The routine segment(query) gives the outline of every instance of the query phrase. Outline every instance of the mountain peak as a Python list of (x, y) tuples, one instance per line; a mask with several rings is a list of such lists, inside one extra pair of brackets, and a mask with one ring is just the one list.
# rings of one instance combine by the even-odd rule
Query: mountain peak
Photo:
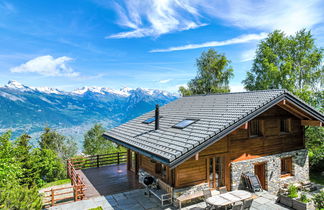
[(65, 92), (58, 89), (49, 87), (35, 87), (37, 88), (33, 88), (33, 89), (43, 93), (52, 94), (62, 94)]
[(24, 90), (22, 91), (26, 90), (30, 90), (30, 88), (14, 80), (9, 80), (8, 83), (3, 87), (7, 88), (19, 90)]
[(93, 86), (93, 87), (84, 86), (84, 87), (76, 89), (77, 90), (72, 91), (72, 93), (79, 95), (81, 95), (87, 92), (92, 92), (96, 93), (103, 94), (102, 92), (102, 88), (100, 87)]

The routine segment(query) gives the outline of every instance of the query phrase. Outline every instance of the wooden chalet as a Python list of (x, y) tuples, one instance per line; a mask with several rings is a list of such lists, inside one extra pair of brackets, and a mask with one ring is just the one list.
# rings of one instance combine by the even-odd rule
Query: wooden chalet
[(139, 175), (140, 183), (144, 176), (150, 175), (164, 182), (174, 189), (175, 197), (185, 192), (205, 188), (217, 189), (224, 186), (229, 190), (234, 190), (242, 187), (242, 173), (249, 172), (256, 174), (259, 178), (263, 188), (271, 192), (277, 192), (282, 184), (294, 182), (308, 182), (309, 178), (308, 156), (305, 147), (304, 133), (308, 126), (322, 126), (324, 121), (324, 115), (313, 108), (286, 90), (267, 90), (249, 92), (203, 95), (183, 97), (159, 108), (134, 119), (124, 124), (105, 132), (104, 137), (128, 149), (128, 169)]

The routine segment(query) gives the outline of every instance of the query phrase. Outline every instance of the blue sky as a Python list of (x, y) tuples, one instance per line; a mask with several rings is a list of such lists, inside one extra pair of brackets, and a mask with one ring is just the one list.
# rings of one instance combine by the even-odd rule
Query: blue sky
[(176, 92), (179, 86), (187, 83), (196, 73), (195, 59), (205, 50), (211, 47), (224, 54), (231, 60), (235, 75), (230, 84), (233, 91), (242, 89), (241, 82), (250, 68), (257, 44), (268, 33), (276, 29), (280, 29), (291, 35), (303, 28), (311, 29), (318, 46), (324, 47), (324, 2), (319, 0), (311, 0), (303, 1), (297, 0), (263, 1), (239, 0), (220, 1), (200, 0), (128, 0), (58, 0), (54, 1), (44, 0), (0, 0), (0, 85), (6, 84), (8, 80), (15, 80), (30, 86), (46, 86), (69, 90), (83, 86), (102, 86), (114, 88), (131, 87), (156, 88)]

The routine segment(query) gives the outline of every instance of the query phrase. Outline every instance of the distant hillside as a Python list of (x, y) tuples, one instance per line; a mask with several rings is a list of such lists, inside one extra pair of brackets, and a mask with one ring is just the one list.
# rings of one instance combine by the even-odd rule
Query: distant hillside
[(7, 85), (0, 87), (0, 133), (11, 128), (16, 136), (23, 132), (27, 132), (31, 134), (36, 134), (46, 126), (58, 129), (67, 135), (73, 135), (74, 137), (81, 138), (84, 132), (96, 122), (102, 123), (107, 129), (120, 124), (153, 109), (155, 104), (163, 105), (177, 99), (176, 95), (164, 91), (144, 89), (140, 88), (134, 89), (126, 88), (119, 90), (101, 87), (84, 87), (71, 92), (67, 92), (55, 89), (45, 87), (41, 88), (34, 88), (26, 86), (15, 81), (9, 81)]

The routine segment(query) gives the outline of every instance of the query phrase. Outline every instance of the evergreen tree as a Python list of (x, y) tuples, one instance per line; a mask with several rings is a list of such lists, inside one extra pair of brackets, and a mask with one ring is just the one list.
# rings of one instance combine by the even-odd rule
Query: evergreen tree
[(48, 127), (44, 129), (44, 133), (40, 136), (40, 139), (39, 144), (41, 149), (49, 149), (57, 153), (62, 160), (66, 160), (71, 157), (75, 155), (77, 152), (77, 146), (76, 142), (72, 139), (62, 135), (55, 131), (53, 131), (49, 128)]
[(124, 150), (123, 149), (116, 146), (110, 141), (104, 138), (103, 135), (105, 131), (105, 129), (99, 124), (95, 124), (94, 127), (89, 130), (84, 136), (83, 148), (84, 148), (83, 152), (86, 154), (90, 155), (94, 155), (111, 153), (116, 152)]

